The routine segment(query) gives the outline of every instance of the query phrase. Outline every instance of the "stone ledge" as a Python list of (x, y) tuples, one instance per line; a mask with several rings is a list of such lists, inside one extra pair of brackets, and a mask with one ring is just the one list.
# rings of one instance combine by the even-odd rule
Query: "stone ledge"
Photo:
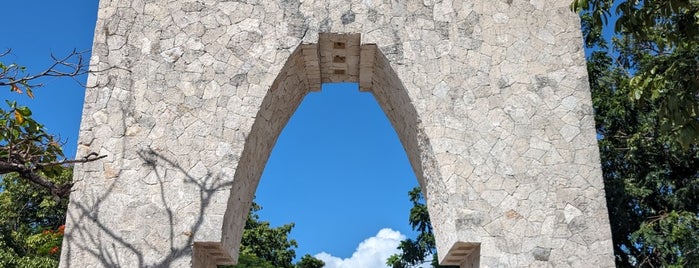
[(446, 255), (441, 262), (440, 265), (447, 265), (458, 266), (461, 268), (475, 268), (479, 267), (480, 247), (480, 243), (456, 242), (449, 250)]
[(194, 253), (193, 268), (205, 268), (216, 267), (219, 265), (235, 265), (236, 263), (230, 255), (222, 248), (221, 243), (217, 242), (194, 242), (193, 247)]

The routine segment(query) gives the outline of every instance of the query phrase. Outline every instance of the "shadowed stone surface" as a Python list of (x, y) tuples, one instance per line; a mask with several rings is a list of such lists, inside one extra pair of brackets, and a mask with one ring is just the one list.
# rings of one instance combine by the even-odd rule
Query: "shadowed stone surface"
[(578, 19), (568, 8), (568, 1), (327, 1), (101, 0), (79, 142), (79, 151), (96, 151), (109, 156), (102, 161), (82, 164), (75, 168), (75, 191), (71, 196), (61, 267), (208, 267), (235, 262), (245, 217), (261, 174), (276, 139), (307, 92), (319, 90), (322, 82), (357, 81), (362, 91), (372, 91), (396, 130), (426, 196), (442, 263), (472, 267), (609, 267), (614, 266), (609, 226)]

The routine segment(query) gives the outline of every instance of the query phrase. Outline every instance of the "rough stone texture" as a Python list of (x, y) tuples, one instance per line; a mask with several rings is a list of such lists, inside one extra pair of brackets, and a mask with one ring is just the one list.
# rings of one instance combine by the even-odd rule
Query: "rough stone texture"
[(307, 92), (320, 89), (321, 81), (358, 81), (361, 90), (372, 91), (396, 130), (427, 198), (442, 263), (458, 264), (464, 267), (613, 267), (611, 240), (578, 19), (568, 8), (568, 1), (533, 0), (471, 1), (360, 1), (286, 0), (277, 1), (151, 0), (101, 0), (79, 142), (79, 154), (94, 151), (109, 156), (102, 161), (78, 165), (75, 170), (76, 186), (71, 198), (61, 263), (61, 267), (205, 267), (234, 262), (248, 207), (263, 168), (278, 135)]

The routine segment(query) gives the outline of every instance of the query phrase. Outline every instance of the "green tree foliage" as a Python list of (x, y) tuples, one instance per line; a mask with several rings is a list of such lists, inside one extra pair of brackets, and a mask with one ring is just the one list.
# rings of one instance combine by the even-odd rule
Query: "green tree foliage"
[(51, 176), (62, 170), (64, 162), (60, 161), (64, 156), (59, 142), (46, 132), (44, 126), (33, 119), (31, 110), (25, 106), (19, 106), (16, 101), (6, 101), (9, 107), (8, 111), (0, 108), (0, 174), (14, 174), (38, 186), (48, 189), (54, 194), (61, 197), (69, 195), (71, 185), (69, 180), (58, 184), (43, 175)]
[[(645, 1), (641, 2), (596, 0), (576, 0), (571, 6), (580, 12), (588, 57), (588, 69), (607, 199), (617, 267), (699, 267), (699, 168), (698, 127), (699, 69), (699, 2), (695, 0), (687, 1)], [(613, 14), (618, 17), (613, 38), (600, 34), (607, 23), (606, 19)]]
[[(49, 178), (62, 172), (63, 165), (93, 161), (105, 157), (92, 153), (79, 160), (67, 160), (63, 154), (60, 141), (56, 139), (45, 130), (44, 126), (33, 119), (31, 110), (27, 107), (18, 105), (16, 101), (6, 101), (10, 109), (0, 109), (0, 175), (9, 174), (16, 174), (18, 178), (26, 180), (36, 187), (48, 189), (52, 195), (63, 198), (68, 196), (72, 185), (71, 181), (64, 181), (58, 184)], [(12, 92), (19, 94), (26, 93), (29, 98), (34, 98), (32, 89), (43, 85), (37, 81), (47, 77), (75, 77), (85, 73), (82, 61), (82, 53), (74, 51), (64, 58), (53, 57), (54, 63), (48, 68), (36, 74), (28, 74), (25, 68), (17, 64), (5, 64), (0, 61), (0, 87), (7, 87)], [(10, 52), (0, 53), (0, 58)]]
[[(232, 267), (239, 268), (278, 268), (270, 262), (259, 257), (253, 254), (241, 253), (239, 257), (238, 264)], [(299, 268), (321, 268), (326, 264), (321, 260), (317, 259), (306, 253), (301, 259), (294, 267)]]
[(428, 211), (420, 187), (414, 187), (408, 194), (413, 206), (410, 211), (409, 222), (413, 230), (419, 232), (417, 238), (413, 240), (409, 238), (400, 242), (398, 249), (402, 252), (390, 256), (386, 263), (389, 267), (396, 268), (418, 267), (426, 262), (428, 257), (432, 257), (431, 264), (432, 267), (441, 267), (446, 268), (454, 266), (442, 266), (438, 265), (438, 258), (436, 250), (436, 246)]
[(306, 254), (301, 259), (296, 265), (297, 268), (320, 268), (324, 267), (325, 263), (323, 261), (311, 256), (312, 255)]
[[(58, 262), (68, 201), (66, 197), (70, 192), (72, 174), (71, 163), (91, 161), (98, 158), (87, 158), (79, 160), (66, 160), (63, 154), (60, 142), (47, 132), (43, 125), (33, 119), (31, 110), (27, 107), (18, 105), (16, 101), (6, 101), (9, 109), (0, 109), (0, 267), (56, 267)], [(74, 77), (83, 73), (80, 53), (75, 52), (62, 59), (54, 58), (54, 64), (42, 72), (35, 74), (27, 74), (25, 68), (15, 64), (5, 64), (0, 61), (0, 87), (8, 87), (10, 91), (19, 94), (26, 93), (29, 98), (34, 98), (32, 89), (41, 86), (37, 81), (43, 77), (60, 76)], [(71, 63), (72, 57), (78, 57), (77, 62)], [(8, 52), (0, 53), (0, 57), (5, 56)]]
[[(56, 198), (48, 189), (35, 187), (25, 180), (20, 178), (15, 174), (2, 175), (0, 182), (0, 267), (57, 267), (59, 258), (68, 200)], [(49, 177), (52, 182), (63, 183), (70, 181), (72, 177), (71, 169), (64, 167), (61, 171)]]
[[(658, 126), (663, 134), (670, 134), (686, 149), (699, 142), (699, 61), (699, 1), (694, 0), (627, 1), (621, 0), (574, 0), (570, 8), (589, 18), (589, 26), (593, 32), (599, 32), (606, 27), (614, 27), (618, 43), (613, 46), (611, 54), (619, 53), (617, 57), (613, 57), (613, 64), (625, 72), (628, 79), (616, 82), (623, 83), (629, 89), (626, 95), (638, 106), (656, 106)], [(611, 18), (617, 18), (615, 25), (608, 25)]]
[(251, 209), (243, 234), (241, 244), (241, 254), (247, 254), (254, 255), (260, 258), (268, 261), (276, 267), (293, 267), (292, 262), (295, 256), (295, 252), (294, 248), (298, 246), (296, 241), (287, 237), (294, 225), (293, 223), (286, 224), (272, 229), (269, 222), (265, 221), (260, 221), (259, 216), (256, 212), (260, 210), (261, 206), (253, 202)]
[(265, 260), (253, 254), (245, 253), (240, 253), (238, 261), (238, 264), (228, 267), (239, 268), (276, 268), (275, 266), (268, 261)]
[(309, 255), (304, 255), (300, 261), (296, 264), (292, 263), (296, 255), (295, 249), (298, 245), (294, 239), (289, 239), (288, 235), (294, 227), (294, 223), (286, 224), (276, 228), (271, 227), (269, 222), (265, 221), (261, 221), (257, 213), (262, 207), (253, 202), (249, 214), (243, 233), (240, 250), (239, 263), (233, 267), (237, 268), (256, 267), (313, 268), (319, 268), (324, 266), (324, 262)]

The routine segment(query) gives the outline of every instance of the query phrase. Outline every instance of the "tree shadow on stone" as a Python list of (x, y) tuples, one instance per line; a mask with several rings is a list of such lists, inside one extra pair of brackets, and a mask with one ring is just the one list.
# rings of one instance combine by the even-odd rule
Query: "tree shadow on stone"
[[(154, 234), (166, 234), (165, 238), (169, 243), (167, 249), (158, 248), (148, 241), (149, 237), (134, 237), (131, 230), (117, 229), (108, 226), (105, 219), (116, 215), (106, 215), (101, 209), (103, 201), (111, 196), (117, 184), (117, 179), (110, 182), (106, 190), (100, 195), (93, 195), (91, 202), (72, 202), (73, 213), (67, 214), (73, 223), (74, 227), (66, 231), (65, 238), (76, 240), (71, 243), (64, 242), (63, 253), (69, 256), (82, 252), (98, 260), (105, 267), (128, 267), (134, 265), (138, 267), (171, 267), (175, 261), (188, 256), (192, 258), (195, 235), (201, 229), (204, 222), (205, 209), (210, 205), (214, 193), (218, 191), (228, 191), (232, 182), (223, 180), (221, 174), (213, 174), (209, 171), (205, 176), (197, 177), (193, 176), (175, 161), (168, 158), (149, 148), (137, 152), (142, 164), (150, 168), (157, 179), (156, 183), (159, 187), (159, 205), (163, 207), (164, 219), (168, 221), (169, 230), (157, 232)], [(177, 222), (172, 202), (168, 203), (165, 173), (173, 171), (185, 176), (183, 185), (190, 184), (198, 190), (198, 213), (194, 222), (188, 227), (188, 231), (180, 232), (176, 229)], [(74, 258), (63, 258), (62, 267), (72, 267), (80, 264), (71, 262)], [(157, 208), (154, 204), (144, 204), (145, 210)], [(134, 239), (144, 239), (140, 247), (133, 243)], [(161, 258), (154, 258), (148, 254), (159, 254)], [(135, 226), (135, 229), (148, 228), (147, 226)], [(136, 214), (132, 217), (139, 217), (144, 216)], [(149, 262), (153, 259), (160, 259), (155, 262)]]

